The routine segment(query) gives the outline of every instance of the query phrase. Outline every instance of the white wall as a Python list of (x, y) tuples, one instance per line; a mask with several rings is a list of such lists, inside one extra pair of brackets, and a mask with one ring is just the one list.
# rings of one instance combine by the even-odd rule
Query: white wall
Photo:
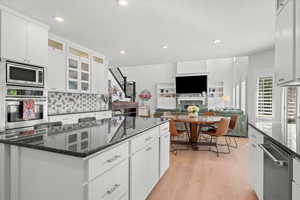
[[(175, 83), (176, 65), (174, 64), (158, 64), (156, 65), (146, 65), (142, 66), (126, 67), (122, 67), (121, 70), (124, 75), (127, 76), (129, 81), (136, 81), (136, 85), (137, 95), (142, 91), (147, 88), (151, 93), (153, 97), (152, 98), (149, 102), (152, 111), (155, 110), (156, 106), (156, 84), (159, 83)], [(136, 99), (139, 100), (139, 98)]]
[[(256, 109), (257, 85), (257, 81), (258, 77), (265, 76), (272, 76), (274, 77), (275, 68), (274, 63), (274, 55), (275, 51), (273, 47), (272, 49), (265, 50), (260, 52), (258, 52), (249, 56), (249, 64), (248, 77), (247, 96), (248, 112), (249, 120), (255, 120), (256, 118)], [(276, 121), (280, 121), (281, 99), (281, 88), (275, 85), (275, 83), (274, 82), (273, 91), (273, 119)]]
[[(142, 90), (147, 89), (152, 93), (153, 97), (150, 101), (151, 109), (154, 110), (156, 109), (156, 92), (155, 88), (157, 83), (175, 83), (175, 79), (178, 68), (177, 64), (159, 64), (155, 65), (151, 65), (128, 67), (122, 67), (121, 70), (124, 75), (128, 77), (128, 80), (132, 81), (136, 81), (137, 89), (137, 94), (139, 94)], [(203, 61), (182, 62), (178, 63), (180, 66), (180, 73), (199, 73), (203, 72), (208, 73), (208, 84), (218, 82), (224, 82), (224, 95), (232, 97), (233, 77), (233, 58), (223, 58), (221, 59), (213, 59), (205, 61), (205, 69), (203, 66)], [(198, 68), (196, 67), (198, 63)]]

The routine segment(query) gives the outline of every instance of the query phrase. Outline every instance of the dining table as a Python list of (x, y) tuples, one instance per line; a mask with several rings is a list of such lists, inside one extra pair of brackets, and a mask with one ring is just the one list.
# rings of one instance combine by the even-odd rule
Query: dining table
[[(165, 116), (161, 116), (161, 118), (173, 120), (177, 123), (184, 123), (186, 128), (190, 135), (189, 139), (189, 143), (194, 147), (195, 150), (198, 144), (203, 144), (200, 142), (198, 142), (201, 131), (202, 128), (205, 127), (214, 125), (221, 121), (221, 119), (226, 118), (228, 117), (220, 116), (202, 116), (204, 115), (195, 116), (191, 117), (187, 115), (163, 115)], [(209, 143), (204, 143), (207, 144)]]

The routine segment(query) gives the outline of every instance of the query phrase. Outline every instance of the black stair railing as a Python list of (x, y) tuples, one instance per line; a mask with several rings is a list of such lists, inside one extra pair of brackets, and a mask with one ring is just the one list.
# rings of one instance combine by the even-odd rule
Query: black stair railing
[(127, 77), (123, 75), (123, 74), (120, 69), (121, 68), (115, 67), (111, 68), (109, 68), (109, 70), (116, 81), (119, 85), (121, 89), (122, 89), (124, 93), (126, 98), (131, 98), (133, 102), (135, 102), (136, 90), (136, 83), (133, 81), (127, 81)]

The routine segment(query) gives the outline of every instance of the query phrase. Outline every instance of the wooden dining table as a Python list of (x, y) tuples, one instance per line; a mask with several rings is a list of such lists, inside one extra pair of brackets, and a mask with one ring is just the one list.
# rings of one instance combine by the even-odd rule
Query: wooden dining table
[(215, 124), (221, 121), (222, 118), (227, 118), (223, 116), (203, 116), (191, 117), (187, 115), (166, 115), (161, 117), (161, 118), (167, 119), (171, 119), (175, 121), (176, 122), (184, 123), (189, 130), (187, 130), (190, 134), (189, 140), (190, 144), (194, 145), (194, 146), (198, 144), (199, 134), (202, 127)]

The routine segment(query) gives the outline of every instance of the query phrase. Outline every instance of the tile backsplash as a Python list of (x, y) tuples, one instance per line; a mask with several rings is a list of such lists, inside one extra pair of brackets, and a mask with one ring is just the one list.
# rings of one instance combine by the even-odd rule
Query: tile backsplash
[(72, 113), (85, 112), (98, 111), (103, 110), (104, 103), (101, 99), (101, 95), (99, 94), (91, 94), (73, 93), (53, 92), (49, 92), (48, 95), (48, 115), (51, 115), (67, 113)]

